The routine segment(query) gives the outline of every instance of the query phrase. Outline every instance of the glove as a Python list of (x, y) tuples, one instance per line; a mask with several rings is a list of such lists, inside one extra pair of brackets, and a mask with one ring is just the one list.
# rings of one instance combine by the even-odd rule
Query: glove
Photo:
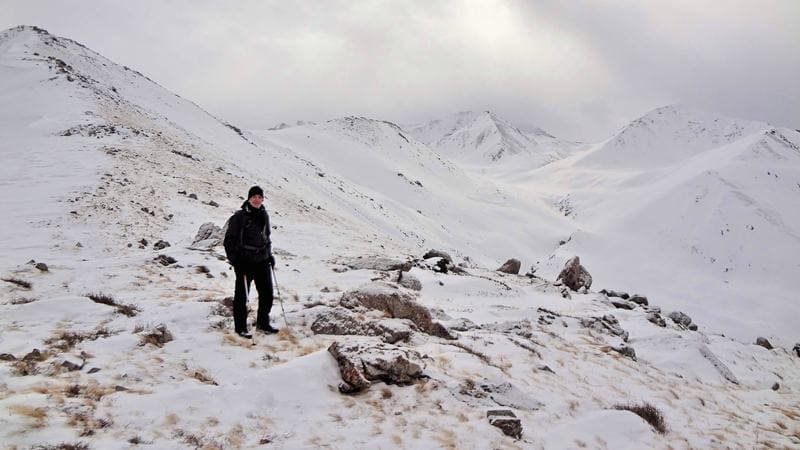
[(274, 268), (276, 263), (275, 257), (271, 254), (270, 254), (267, 260), (269, 264), (272, 268)]

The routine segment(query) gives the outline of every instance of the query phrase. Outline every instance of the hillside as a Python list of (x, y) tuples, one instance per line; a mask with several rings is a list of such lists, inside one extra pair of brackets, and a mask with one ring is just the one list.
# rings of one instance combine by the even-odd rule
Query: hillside
[[(635, 221), (658, 209), (635, 194), (662, 198), (666, 209), (680, 212), (686, 182), (706, 173), (714, 160), (728, 162), (715, 170), (738, 183), (738, 197), (723, 180), (702, 199), (715, 214), (750, 212), (742, 200), (732, 210), (722, 200), (752, 196), (756, 210), (780, 225), (735, 232), (764, 234), (774, 258), (787, 264), (796, 209), (777, 210), (766, 198), (784, 202), (792, 191), (795, 134), (771, 128), (688, 159), (686, 165), (659, 169), (662, 176), (620, 169), (624, 177), (579, 165), (576, 154), (510, 179), (496, 179), (497, 172), (474, 172), (391, 123), (354, 117), (252, 133), (222, 121), (132, 70), (118, 65), (75, 42), (34, 27), (19, 27), (0, 33), (0, 136), (2, 203), (0, 253), (0, 440), (7, 448), (319, 448), (709, 448), (731, 446), (791, 447), (799, 445), (800, 348), (788, 343), (792, 330), (771, 345), (727, 338), (729, 331), (687, 309), (696, 324), (674, 311), (673, 298), (640, 281), (648, 266), (683, 251), (665, 236), (648, 243), (654, 249), (647, 259), (606, 251), (611, 244), (648, 249)], [(234, 277), (216, 237), (197, 232), (222, 226), (253, 183), (264, 187), (271, 219), (278, 291), (271, 321), (283, 331), (244, 340), (233, 333), (230, 303)], [(596, 282), (586, 289), (569, 289), (552, 274), (575, 251)], [(781, 155), (780, 176), (746, 178), (737, 171), (772, 164)], [(666, 265), (662, 275), (678, 288), (693, 281), (677, 265)], [(520, 275), (494, 270), (512, 255), (523, 260)], [(601, 287), (648, 293), (649, 301), (616, 297)], [(758, 301), (790, 317), (793, 310), (765, 293)], [(703, 244), (730, 251), (728, 241), (714, 241), (700, 228)], [(640, 416), (648, 406), (663, 415), (663, 424)], [(544, 261), (536, 275), (521, 275), (536, 260)], [(656, 231), (683, 232), (672, 220)], [(451, 253), (446, 256), (422, 257), (431, 248)], [(631, 213), (616, 221), (604, 211)], [(776, 283), (775, 295), (791, 291)]]

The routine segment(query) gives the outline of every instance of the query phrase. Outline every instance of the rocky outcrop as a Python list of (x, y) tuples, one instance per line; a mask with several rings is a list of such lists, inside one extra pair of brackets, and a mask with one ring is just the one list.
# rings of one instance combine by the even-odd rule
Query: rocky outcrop
[(431, 249), (423, 255), (423, 259), (437, 258), (441, 258), (452, 265), (453, 261), (450, 255), (446, 252), (434, 249)]
[(201, 225), (190, 246), (193, 249), (210, 249), (221, 244), (224, 237), (224, 234), (222, 229), (211, 222), (208, 222)]
[(410, 336), (412, 328), (403, 320), (397, 319), (371, 320), (359, 317), (349, 310), (342, 308), (332, 308), (329, 312), (320, 314), (311, 325), (311, 330), (316, 334), (339, 335), (355, 335), (380, 337), (383, 341), (392, 344), (401, 341), (406, 341)]
[(585, 287), (588, 290), (591, 286), (592, 282), (592, 278), (586, 268), (580, 264), (579, 256), (575, 256), (567, 261), (567, 262), (557, 278), (557, 283), (559, 282), (565, 285), (574, 291), (578, 291)]
[(392, 318), (409, 319), (423, 332), (442, 338), (451, 339), (456, 339), (443, 325), (433, 320), (428, 309), (416, 302), (416, 298), (412, 293), (393, 284), (382, 282), (373, 282), (345, 292), (340, 300), (340, 306), (351, 309), (361, 307), (383, 311)]
[(508, 260), (495, 271), (511, 274), (519, 274), (521, 266), (521, 262), (518, 260), (513, 258)]
[(523, 430), (520, 419), (516, 417), (514, 413), (510, 410), (489, 410), (487, 413), (487, 418), (490, 424), (500, 429), (505, 434), (516, 439), (521, 439)]
[(341, 393), (355, 393), (368, 388), (375, 381), (381, 381), (390, 384), (407, 385), (424, 376), (423, 372), (425, 365), (420, 355), (415, 351), (389, 344), (342, 343), (337, 341), (329, 347), (328, 352), (336, 359), (343, 382), (338, 386)]
[(762, 337), (758, 337), (756, 340), (755, 344), (763, 347), (768, 350), (772, 350), (773, 348), (772, 344), (770, 342), (767, 338)]
[(618, 321), (615, 316), (609, 314), (602, 317), (595, 317), (581, 318), (580, 323), (583, 327), (591, 329), (601, 333), (620, 337), (623, 341), (627, 342), (629, 336), (628, 332), (621, 328)]

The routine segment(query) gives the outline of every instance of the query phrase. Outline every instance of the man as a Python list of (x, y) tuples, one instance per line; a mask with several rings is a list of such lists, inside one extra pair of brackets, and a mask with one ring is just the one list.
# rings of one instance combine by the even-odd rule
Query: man
[(268, 333), (277, 333), (278, 330), (270, 326), (269, 315), (273, 302), (273, 291), (271, 271), (275, 264), (271, 249), (269, 217), (263, 203), (263, 190), (258, 186), (252, 186), (248, 192), (248, 198), (237, 212), (228, 220), (228, 227), (224, 240), (224, 245), (227, 257), (235, 272), (236, 277), (233, 310), (235, 330), (238, 335), (249, 339), (253, 336), (248, 332), (246, 300), (250, 289), (250, 282), (254, 281), (259, 297), (259, 301), (256, 324), (258, 330)]

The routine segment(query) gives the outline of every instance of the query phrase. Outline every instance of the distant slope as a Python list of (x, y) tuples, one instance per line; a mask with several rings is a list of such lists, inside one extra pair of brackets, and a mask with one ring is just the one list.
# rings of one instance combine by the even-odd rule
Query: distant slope
[(542, 166), (562, 158), (579, 148), (579, 144), (561, 140), (536, 127), (524, 131), (489, 111), (479, 113), (469, 112), (458, 113), (445, 118), (407, 127), (410, 134), (452, 160), (460, 163), (478, 166), (505, 165), (521, 165), (528, 169)]

